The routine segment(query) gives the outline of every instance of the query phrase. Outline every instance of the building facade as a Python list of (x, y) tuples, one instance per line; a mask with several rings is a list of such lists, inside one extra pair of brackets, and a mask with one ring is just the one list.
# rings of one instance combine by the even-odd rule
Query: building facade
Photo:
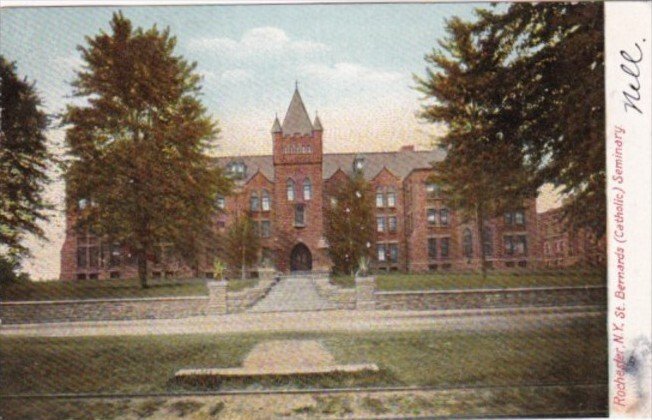
[[(442, 150), (416, 151), (413, 146), (405, 146), (394, 152), (324, 154), (323, 149), (323, 128), (318, 116), (311, 120), (299, 93), (296, 89), (282, 123), (276, 118), (271, 129), (272, 155), (216, 158), (218, 162), (234, 180), (235, 188), (232, 195), (218, 198), (218, 206), (224, 210), (215, 220), (207, 221), (207, 228), (227, 229), (239, 215), (247, 213), (254, 221), (261, 243), (260, 260), (273, 264), (280, 272), (299, 271), (328, 271), (331, 267), (324, 230), (324, 211), (337, 184), (359, 171), (373, 187), (376, 229), (375, 269), (382, 271), (430, 271), (479, 269), (481, 245), (484, 248), (488, 268), (502, 269), (532, 267), (542, 257), (535, 200), (525, 201), (522, 206), (486, 222), (484, 239), (479, 240), (476, 228), (449, 208), (437, 185), (429, 182), (433, 162), (444, 160), (445, 154)], [(118, 244), (105, 243), (99, 238), (74, 228), (74, 214), (71, 210), (67, 217), (66, 237), (61, 254), (61, 279), (99, 279), (137, 276), (134, 257)], [(152, 277), (212, 276), (210, 261), (192, 270), (172, 258), (166, 258), (164, 246), (150, 265)]]

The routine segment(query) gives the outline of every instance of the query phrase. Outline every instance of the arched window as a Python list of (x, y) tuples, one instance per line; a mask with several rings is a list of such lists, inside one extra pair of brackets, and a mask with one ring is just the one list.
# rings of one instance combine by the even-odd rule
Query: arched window
[(292, 179), (288, 179), (286, 184), (287, 194), (287, 200), (290, 201), (294, 201), (295, 197), (295, 184), (293, 180)]
[(303, 183), (303, 196), (304, 200), (310, 200), (312, 195), (312, 189), (311, 182), (309, 178), (306, 178)]
[(463, 253), (466, 258), (471, 258), (473, 255), (473, 239), (471, 230), (468, 228), (466, 228), (463, 233)]
[(261, 196), (262, 194), (262, 211), (270, 211), (271, 207), (271, 201), (269, 193), (267, 190), (263, 190)]
[(251, 194), (250, 201), (250, 210), (256, 212), (256, 211), (260, 211), (260, 204), (258, 195), (255, 191)]
[(483, 232), (483, 242), (484, 252), (485, 256), (492, 256), (493, 254), (493, 235), (492, 231), (490, 227), (485, 226)]

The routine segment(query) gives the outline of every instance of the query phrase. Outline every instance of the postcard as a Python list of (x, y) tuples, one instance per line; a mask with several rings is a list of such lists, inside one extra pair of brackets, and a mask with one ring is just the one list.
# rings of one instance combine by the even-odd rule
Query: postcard
[(652, 2), (286, 1), (5, 1), (0, 11), (0, 419), (194, 419), (520, 417), (650, 417), (652, 413), (651, 118)]

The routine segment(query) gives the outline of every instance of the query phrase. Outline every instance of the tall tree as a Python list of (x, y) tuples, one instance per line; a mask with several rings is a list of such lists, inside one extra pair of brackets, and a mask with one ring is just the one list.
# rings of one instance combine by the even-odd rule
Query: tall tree
[[(194, 265), (197, 251), (213, 238), (213, 231), (205, 226), (217, 210), (216, 197), (227, 194), (231, 185), (207, 155), (219, 130), (199, 100), (200, 77), (194, 72), (196, 65), (175, 54), (176, 38), (171, 36), (169, 30), (133, 28), (131, 22), (120, 13), (115, 13), (111, 21), (111, 32), (85, 38), (87, 45), (78, 47), (84, 62), (73, 83), (74, 95), (85, 100), (83, 105), (68, 105), (63, 121), (67, 126), (66, 142), (69, 148), (70, 164), (66, 174), (68, 207), (78, 211), (78, 224), (90, 227), (98, 234), (123, 244), (133, 251), (137, 259), (139, 277), (143, 287), (147, 287), (147, 265), (154, 246), (162, 243), (172, 246), (177, 256)], [(88, 205), (77, 206), (80, 201)]]
[(511, 52), (510, 75), (503, 81), (511, 87), (503, 96), (503, 107), (520, 110), (511, 123), (518, 127), (516, 141), (533, 165), (537, 166), (536, 184), (548, 182), (560, 187), (567, 198), (565, 209), (566, 220), (571, 228), (589, 228), (600, 237), (606, 229), (606, 187), (604, 81), (604, 5), (600, 2), (561, 3), (557, 2), (514, 3), (504, 12), (479, 10), (480, 19), (475, 26), (476, 32), (498, 40), (502, 49)]
[(418, 87), (429, 101), (422, 107), (421, 118), (429, 122), (441, 124), (446, 128), (446, 134), (439, 139), (439, 146), (447, 151), (446, 159), (436, 165), (433, 181), (440, 184), (450, 207), (459, 211), (465, 221), (472, 221), (476, 228), (480, 261), (482, 272), (486, 275), (486, 258), (484, 244), (486, 219), (496, 216), (508, 208), (522, 205), (525, 198), (535, 196), (537, 190), (531, 186), (532, 172), (519, 146), (514, 140), (517, 127), (510, 122), (518, 110), (505, 108), (502, 104), (508, 86), (504, 81), (509, 75), (510, 70), (506, 62), (510, 51), (502, 47), (495, 37), (480, 37), (474, 33), (474, 25), (455, 17), (447, 22), (447, 37), (439, 42), (440, 48), (434, 50), (425, 57), (429, 65), (424, 78), (417, 78)]
[(227, 264), (231, 271), (234, 272), (239, 268), (242, 279), (246, 278), (247, 268), (251, 266), (258, 261), (260, 246), (259, 233), (255, 227), (253, 220), (247, 214), (237, 216), (229, 228), (223, 241), (225, 246), (223, 250)]
[(53, 158), (47, 149), (45, 133), (49, 123), (48, 117), (41, 109), (41, 102), (33, 83), (18, 77), (15, 64), (8, 61), (0, 54), (0, 250), (13, 267), (28, 252), (23, 243), (26, 234), (32, 234), (42, 237), (43, 233), (37, 222), (47, 220), (47, 210), (52, 207), (47, 204), (43, 196), (44, 188), (49, 182), (47, 170)]
[(375, 242), (375, 232), (373, 198), (373, 193), (369, 184), (360, 173), (356, 173), (353, 177), (338, 185), (325, 212), (326, 224), (325, 235), (329, 245), (329, 255), (333, 263), (333, 269), (336, 273), (353, 274), (361, 257), (371, 255)]

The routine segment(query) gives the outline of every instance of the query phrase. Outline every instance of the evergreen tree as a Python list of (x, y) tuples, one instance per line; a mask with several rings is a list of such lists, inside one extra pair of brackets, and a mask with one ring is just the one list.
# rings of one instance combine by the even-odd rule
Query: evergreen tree
[(179, 258), (196, 267), (197, 252), (215, 239), (213, 231), (205, 226), (217, 210), (216, 197), (228, 193), (230, 184), (208, 155), (218, 132), (216, 124), (208, 115), (198, 98), (200, 77), (194, 72), (196, 65), (173, 53), (177, 41), (167, 30), (133, 28), (131, 22), (120, 13), (115, 13), (111, 21), (111, 32), (85, 38), (87, 46), (78, 46), (85, 64), (73, 83), (75, 96), (86, 100), (83, 105), (68, 105), (63, 122), (68, 126), (66, 138), (70, 159), (66, 174), (68, 207), (77, 211), (79, 225), (91, 227), (95, 233), (121, 243), (133, 251), (137, 259), (139, 278), (143, 287), (147, 287), (147, 265), (155, 244), (170, 244)]
[(480, 37), (475, 34), (473, 24), (454, 18), (447, 22), (447, 37), (439, 42), (441, 49), (434, 50), (425, 57), (429, 65), (424, 78), (417, 78), (418, 87), (430, 101), (422, 108), (421, 117), (426, 121), (444, 125), (447, 134), (440, 138), (438, 146), (447, 150), (446, 158), (435, 165), (436, 173), (432, 180), (440, 184), (449, 206), (461, 213), (463, 222), (470, 221), (475, 225), (482, 271), (486, 276), (485, 250), (483, 244), (485, 221), (512, 207), (522, 206), (525, 198), (535, 196), (536, 190), (531, 184), (532, 171), (515, 139), (517, 126), (512, 125), (512, 119), (518, 110), (505, 108), (502, 103), (508, 87), (503, 81), (509, 77), (510, 70), (507, 64), (509, 50), (503, 49), (494, 37)]
[(243, 216), (237, 216), (229, 228), (224, 239), (225, 247), (223, 251), (225, 255), (225, 259), (231, 272), (235, 272), (239, 266), (242, 280), (246, 278), (247, 268), (250, 267), (258, 261), (260, 246), (259, 233), (254, 222), (248, 214)]
[(45, 202), (43, 195), (44, 188), (49, 182), (47, 171), (52, 158), (47, 149), (45, 134), (49, 122), (48, 117), (41, 109), (41, 100), (36, 92), (34, 84), (18, 77), (15, 64), (11, 63), (0, 55), (0, 250), (4, 255), (7, 264), (16, 268), (21, 256), (29, 253), (22, 243), (26, 234), (33, 234), (43, 238), (43, 230), (38, 226), (38, 222), (47, 220), (47, 210), (52, 207)]
[(498, 40), (502, 49), (512, 53), (509, 75), (502, 82), (509, 87), (503, 97), (503, 107), (519, 110), (512, 120), (518, 129), (514, 140), (532, 164), (537, 166), (536, 184), (548, 182), (560, 187), (567, 198), (565, 218), (571, 228), (590, 228), (599, 238), (604, 234), (606, 226), (606, 187), (604, 83), (604, 5), (600, 2), (559, 3), (555, 2), (513, 3), (506, 12), (479, 11), (480, 18), (475, 27), (475, 32)]
[(352, 178), (340, 184), (331, 198), (331, 202), (327, 204), (325, 213), (326, 221), (325, 235), (329, 245), (329, 254), (333, 264), (334, 273), (354, 274), (361, 256), (370, 256), (375, 245), (375, 232), (373, 198), (373, 193), (369, 184), (360, 173), (356, 173)]

